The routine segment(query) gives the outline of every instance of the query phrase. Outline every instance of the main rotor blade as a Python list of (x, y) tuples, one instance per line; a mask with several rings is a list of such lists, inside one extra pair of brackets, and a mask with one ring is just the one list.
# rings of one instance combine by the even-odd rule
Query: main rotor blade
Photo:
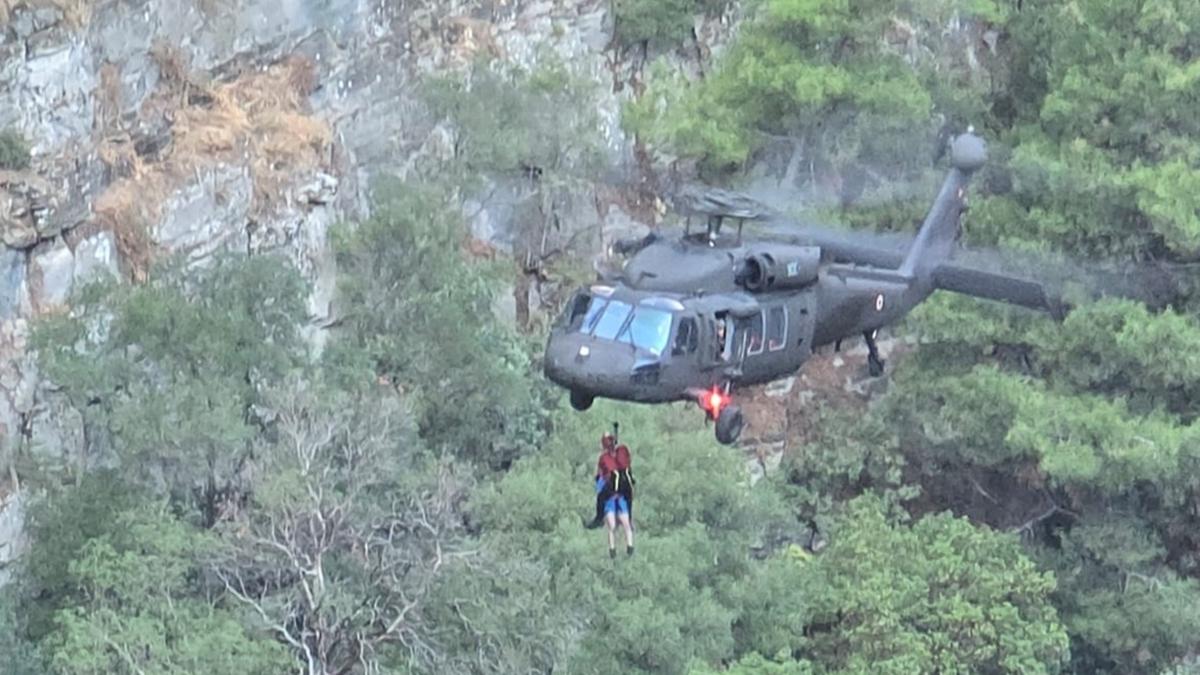
[(818, 246), (838, 262), (853, 263), (895, 269), (903, 262), (905, 254), (912, 244), (915, 235), (902, 233), (882, 233), (859, 230), (847, 230), (793, 220), (782, 217), (775, 217), (752, 228), (766, 232), (770, 236), (799, 245)]
[(763, 233), (799, 244), (819, 246), (847, 262), (856, 262), (896, 268), (901, 262), (890, 263), (891, 257), (880, 252), (904, 252), (910, 247), (915, 233), (880, 233), (842, 228), (792, 218), (744, 193), (700, 184), (684, 184), (665, 193), (666, 200), (675, 211), (685, 216), (700, 216), (736, 219), (744, 222), (750, 231)]
[[(1080, 260), (1060, 254), (989, 248), (957, 248), (935, 274), (935, 283), (947, 290), (1059, 312), (1068, 299), (1119, 297), (1141, 302), (1153, 309), (1161, 309), (1181, 298), (1188, 279), (1197, 275), (1191, 266), (1159, 263), (1138, 264)], [(671, 193), (668, 200), (675, 209), (683, 214), (734, 218), (746, 221), (746, 230), (761, 233), (774, 240), (820, 247), (833, 261), (892, 269), (898, 269), (915, 238), (915, 233), (879, 232), (841, 228), (790, 217), (743, 193), (700, 185), (687, 185)]]

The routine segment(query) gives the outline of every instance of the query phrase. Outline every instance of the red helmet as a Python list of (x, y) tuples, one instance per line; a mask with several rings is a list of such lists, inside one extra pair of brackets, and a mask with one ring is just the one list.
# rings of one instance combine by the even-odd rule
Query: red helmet
[(601, 444), (603, 449), (608, 450), (612, 450), (615, 445), (615, 440), (614, 436), (610, 433), (605, 432), (602, 436), (601, 439)]

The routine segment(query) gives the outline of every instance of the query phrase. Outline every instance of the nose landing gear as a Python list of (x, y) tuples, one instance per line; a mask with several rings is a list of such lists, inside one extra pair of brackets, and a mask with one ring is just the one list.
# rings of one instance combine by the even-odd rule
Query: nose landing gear
[(578, 411), (584, 411), (590, 408), (594, 401), (594, 396), (585, 392), (573, 389), (570, 392), (570, 403), (573, 408)]

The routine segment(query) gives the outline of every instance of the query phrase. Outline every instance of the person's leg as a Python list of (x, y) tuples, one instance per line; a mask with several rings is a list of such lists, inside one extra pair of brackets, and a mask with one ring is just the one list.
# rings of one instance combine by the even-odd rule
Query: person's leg
[(631, 484), (629, 483), (622, 487), (621, 493), (625, 500), (626, 506), (626, 511), (628, 515), (630, 523), (630, 527), (632, 528), (634, 523), (632, 515), (633, 495), (633, 489)]
[(595, 514), (593, 519), (589, 522), (585, 522), (584, 527), (588, 529), (594, 529), (601, 526), (604, 521), (604, 509), (605, 497), (603, 492), (597, 494), (595, 508)]
[(619, 512), (618, 518), (624, 530), (627, 547), (627, 555), (632, 555), (633, 551), (633, 535), (628, 506), (623, 497), (621, 497), (618, 504)]
[(608, 542), (610, 557), (615, 557), (615, 541), (616, 517), (614, 501), (610, 499), (606, 504), (605, 509), (605, 519), (607, 527)]
[(604, 523), (604, 519), (606, 504), (613, 493), (610, 484), (602, 479), (598, 479), (597, 484), (597, 494), (594, 519), (589, 523), (585, 523), (584, 527), (588, 529), (593, 529), (599, 527)]

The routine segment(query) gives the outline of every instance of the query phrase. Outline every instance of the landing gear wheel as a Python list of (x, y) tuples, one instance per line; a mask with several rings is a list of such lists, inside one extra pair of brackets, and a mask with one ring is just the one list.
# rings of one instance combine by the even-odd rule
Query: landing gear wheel
[(570, 395), (570, 403), (573, 408), (578, 411), (584, 411), (590, 408), (594, 401), (594, 396), (577, 390), (571, 390)]
[(715, 433), (716, 438), (721, 444), (730, 445), (736, 442), (744, 426), (744, 419), (740, 407), (732, 405), (722, 411), (716, 422)]

